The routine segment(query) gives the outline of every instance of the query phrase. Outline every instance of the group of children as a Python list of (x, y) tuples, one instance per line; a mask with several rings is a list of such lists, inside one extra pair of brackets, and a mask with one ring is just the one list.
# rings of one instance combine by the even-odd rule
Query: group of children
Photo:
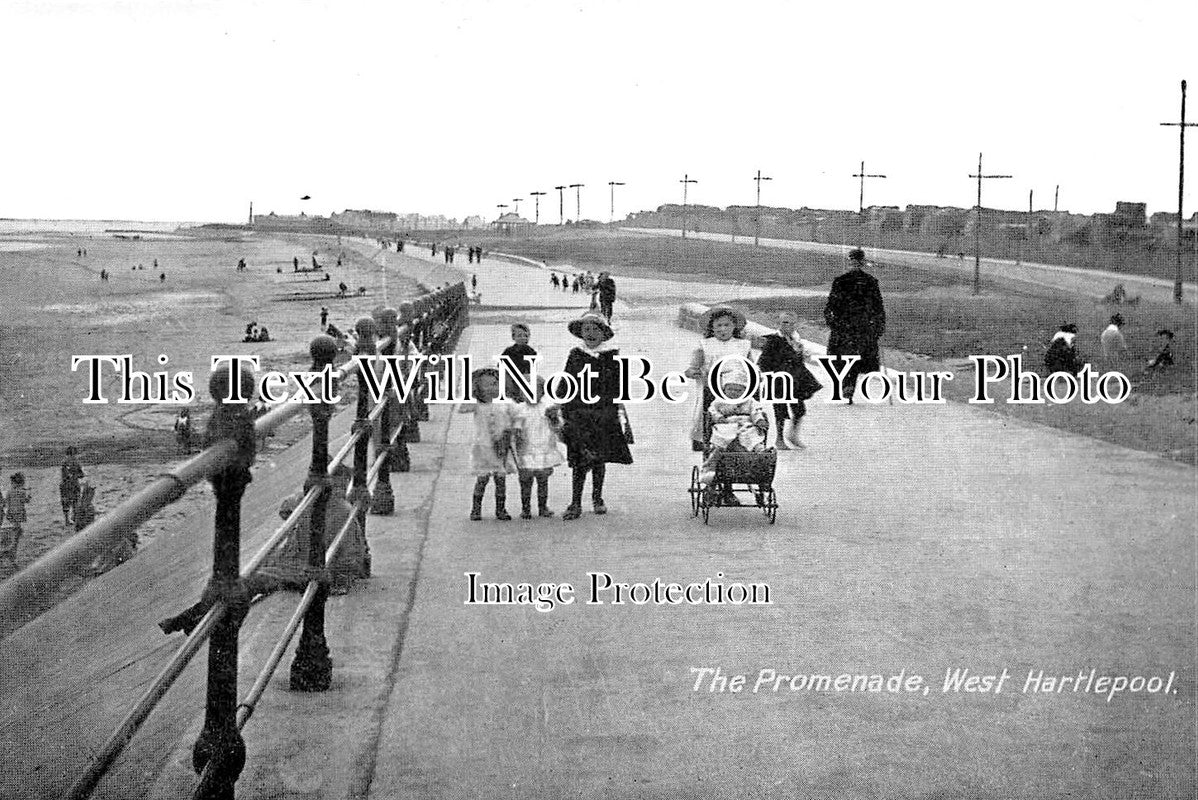
[[(60, 472), (59, 490), (64, 526), (79, 531), (94, 521), (96, 514), (94, 503), (95, 490), (84, 477), (84, 472), (78, 461), (76, 448), (72, 446), (67, 448)], [(7, 495), (0, 491), (0, 558), (14, 566), (24, 524), (27, 520), (27, 508), (32, 496), (23, 473), (15, 472), (10, 477), (10, 488)]]
[[(1064, 323), (1055, 333), (1045, 351), (1044, 366), (1047, 373), (1065, 372), (1076, 375), (1080, 372), (1085, 362), (1077, 347), (1078, 327), (1072, 323)], [(1110, 318), (1109, 325), (1102, 332), (1099, 338), (1104, 361), (1108, 363), (1119, 363), (1128, 357), (1129, 350), (1122, 329), (1126, 322), (1121, 314), (1115, 313)], [(1157, 355), (1147, 363), (1143, 371), (1148, 372), (1161, 368), (1173, 366), (1172, 343), (1175, 335), (1171, 329), (1163, 328), (1156, 332), (1160, 349)]]
[[(590, 311), (568, 325), (569, 332), (581, 341), (570, 353), (564, 371), (577, 379), (589, 368), (598, 402), (585, 404), (580, 396), (558, 406), (546, 396), (544, 378), (529, 381), (532, 395), (528, 397), (510, 373), (504, 400), (499, 400), (501, 372), (491, 367), (475, 370), (471, 377), (474, 402), (461, 410), (475, 415), (475, 434), (472, 450), (472, 467), (476, 478), (470, 520), (482, 520), (482, 506), (488, 484), (494, 483), (495, 515), (498, 520), (512, 519), (506, 508), (507, 475), (516, 473), (520, 488), (522, 519), (532, 519), (532, 491), (535, 483), (537, 498), (537, 517), (553, 517), (555, 512), (549, 508), (549, 477), (564, 460), (572, 470), (572, 501), (563, 514), (564, 521), (578, 519), (582, 512), (582, 498), (588, 475), (591, 479), (593, 513), (601, 515), (607, 512), (603, 494), (607, 463), (631, 464), (631, 428), (622, 405), (616, 402), (619, 390), (618, 350), (609, 344), (615, 333), (602, 315)], [(518, 322), (511, 327), (513, 342), (500, 357), (528, 379), (536, 352), (529, 344), (531, 333), (528, 325)], [(565, 444), (566, 458), (562, 456), (561, 445)]]

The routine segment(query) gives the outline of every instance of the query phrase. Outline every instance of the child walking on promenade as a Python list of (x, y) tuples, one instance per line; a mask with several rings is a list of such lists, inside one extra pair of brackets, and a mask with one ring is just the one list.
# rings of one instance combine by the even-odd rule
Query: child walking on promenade
[(555, 467), (564, 461), (558, 447), (562, 424), (561, 410), (544, 395), (545, 380), (538, 376), (535, 386), (535, 397), (533, 402), (523, 402), (523, 393), (517, 392), (512, 395), (516, 402), (514, 413), (514, 437), (522, 506), (521, 519), (532, 519), (531, 496), (534, 479), (537, 487), (538, 517), (552, 517), (555, 513), (548, 508), (549, 479)]
[(482, 504), (487, 484), (494, 479), (496, 519), (506, 522), (512, 518), (506, 510), (506, 473), (515, 470), (511, 444), (513, 422), (512, 403), (498, 400), (499, 388), (499, 371), (493, 368), (480, 368), (471, 375), (475, 403), (464, 407), (461, 413), (475, 413), (475, 434), (472, 451), (472, 465), (476, 480), (473, 493), (473, 503), (470, 518), (474, 522), (482, 519)]
[(563, 435), (567, 448), (569, 465), (572, 469), (572, 502), (562, 517), (565, 521), (581, 517), (581, 499), (588, 472), (592, 477), (592, 497), (594, 514), (606, 514), (603, 490), (607, 463), (633, 464), (626, 437), (631, 433), (625, 418), (625, 425), (621, 425), (621, 408), (616, 402), (620, 389), (618, 350), (605, 344), (615, 335), (606, 319), (597, 312), (589, 312), (568, 324), (568, 331), (582, 342), (570, 351), (564, 370), (581, 382), (584, 369), (590, 368), (597, 403), (585, 403), (579, 391), (563, 408), (564, 429)]
[(8, 536), (0, 538), (0, 558), (6, 558), (15, 564), (17, 551), (23, 530), (23, 525), (27, 518), (26, 507), (31, 497), (25, 486), (25, 478), (23, 473), (17, 472), (12, 475), (10, 479), (12, 485), (5, 502), (5, 516), (11, 524)]
[(533, 361), (537, 355), (536, 350), (529, 346), (531, 331), (527, 324), (518, 322), (511, 326), (511, 335), (514, 343), (502, 352), (501, 356), (509, 358), (517, 369), (526, 376), (531, 373)]

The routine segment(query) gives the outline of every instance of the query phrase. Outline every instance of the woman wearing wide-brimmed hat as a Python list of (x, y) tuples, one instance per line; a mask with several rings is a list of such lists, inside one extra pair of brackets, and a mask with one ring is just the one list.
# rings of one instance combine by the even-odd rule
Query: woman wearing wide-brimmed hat
[(693, 353), (691, 363), (685, 372), (686, 376), (697, 381), (701, 387), (701, 391), (697, 393), (691, 428), (692, 449), (697, 452), (704, 452), (710, 439), (710, 427), (706, 412), (714, 398), (708, 385), (708, 374), (717, 362), (724, 358), (734, 356), (749, 359), (752, 342), (742, 337), (746, 321), (744, 315), (732, 308), (720, 306), (711, 309), (705, 320), (704, 337), (699, 346)]
[(632, 459), (621, 418), (623, 408), (616, 402), (620, 387), (618, 350), (609, 344), (614, 334), (606, 319), (598, 312), (590, 311), (569, 323), (568, 330), (581, 341), (570, 351), (564, 371), (581, 381), (583, 372), (588, 366), (594, 377), (590, 384), (597, 399), (596, 403), (584, 403), (581, 391), (561, 406), (564, 424), (563, 437), (567, 447), (568, 463), (572, 470), (572, 501), (562, 517), (566, 520), (578, 519), (581, 514), (582, 495), (587, 475), (591, 474), (593, 510), (597, 514), (606, 514), (603, 492), (607, 463), (632, 464)]

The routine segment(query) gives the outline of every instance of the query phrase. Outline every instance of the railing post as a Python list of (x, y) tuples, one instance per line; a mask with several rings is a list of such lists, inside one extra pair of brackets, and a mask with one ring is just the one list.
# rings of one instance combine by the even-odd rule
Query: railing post
[[(364, 376), (366, 369), (375, 369), (372, 363), (369, 367), (362, 367), (358, 373), (357, 388), (356, 416), (353, 428), (354, 432), (363, 431), (355, 445), (352, 488), (350, 502), (357, 507), (356, 518), (361, 530), (364, 549), (360, 571), (361, 577), (369, 577), (371, 573), (371, 557), (366, 526), (367, 502), (358, 503), (368, 499), (367, 479), (371, 430), (370, 415), (372, 404)], [(356, 351), (357, 355), (374, 355), (376, 351), (375, 339), (377, 326), (371, 317), (361, 317), (355, 325), (358, 341)], [(382, 398), (380, 402), (384, 403), (384, 412), (386, 399)]]
[(206, 446), (219, 439), (232, 438), (238, 443), (237, 455), (231, 464), (211, 477), (216, 503), (212, 577), (205, 591), (210, 601), (224, 601), (227, 610), (215, 626), (208, 645), (207, 699), (203, 729), (193, 748), (193, 768), (206, 775), (195, 795), (203, 800), (233, 800), (235, 784), (244, 766), (247, 751), (236, 722), (238, 695), (238, 640), (240, 624), (248, 610), (248, 599), (240, 580), (240, 503), (245, 490), (252, 478), (250, 470), (255, 454), (254, 420), (251, 405), (255, 379), (249, 369), (243, 369), (238, 377), (241, 396), (248, 402), (236, 403), (225, 401), (232, 398), (232, 368), (211, 374), (208, 390), (217, 404), (207, 430)]
[[(312, 447), (309, 473), (305, 483), (305, 492), (316, 486), (321, 489), (309, 513), (308, 571), (319, 581), (316, 595), (304, 618), (302, 633), (290, 671), (290, 688), (296, 691), (326, 691), (331, 684), (332, 666), (324, 630), (325, 608), (328, 595), (329, 582), (325, 562), (325, 520), (330, 491), (330, 482), (327, 475), (328, 462), (329, 422), (335, 410), (330, 402), (309, 405), (313, 423)], [(313, 361), (311, 371), (318, 372), (330, 367), (337, 352), (337, 342), (326, 334), (313, 338), (309, 348)]]
[[(371, 503), (371, 513), (388, 516), (394, 512), (394, 495), (390, 480), (390, 474), (397, 459), (394, 447), (390, 446), (390, 438), (396, 423), (396, 404), (394, 395), (389, 393), (383, 400), (385, 405), (377, 426), (376, 453), (382, 453), (383, 457)], [(389, 339), (389, 343), (380, 353), (385, 356), (394, 356), (397, 351), (397, 311), (392, 308), (382, 308), (377, 310), (374, 317), (380, 338)]]
[[(398, 310), (401, 329), (399, 347), (406, 357), (426, 353), (424, 348), (415, 344), (416, 338), (413, 332), (419, 327), (419, 306), (426, 296), (422, 296), (414, 302), (401, 303)], [(403, 432), (399, 438), (404, 444), (404, 451), (407, 455), (407, 443), (418, 443), (422, 440), (418, 423), (420, 418), (419, 409), (425, 389), (417, 379), (412, 391), (405, 400), (402, 409)], [(414, 368), (410, 361), (405, 358), (404, 374), (408, 376)], [(419, 380), (423, 378), (423, 364), (419, 371)]]

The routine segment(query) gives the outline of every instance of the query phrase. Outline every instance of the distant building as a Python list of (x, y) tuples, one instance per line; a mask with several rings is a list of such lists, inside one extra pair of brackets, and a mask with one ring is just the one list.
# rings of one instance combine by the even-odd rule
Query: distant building
[(348, 228), (393, 232), (399, 229), (397, 213), (368, 210), (357, 210), (347, 209), (339, 214), (334, 212), (329, 218), (333, 223), (342, 225)]
[(471, 230), (486, 228), (486, 223), (483, 217), (476, 215), (472, 215), (467, 217), (466, 217), (463, 223), (463, 228)]
[(520, 235), (528, 233), (532, 227), (533, 223), (512, 212), (508, 212), (500, 216), (492, 225), (498, 234), (505, 236)]

